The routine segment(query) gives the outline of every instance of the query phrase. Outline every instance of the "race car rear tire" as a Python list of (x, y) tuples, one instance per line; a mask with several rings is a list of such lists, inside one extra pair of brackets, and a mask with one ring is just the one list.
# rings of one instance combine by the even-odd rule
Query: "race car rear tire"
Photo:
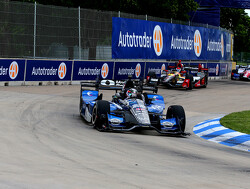
[(171, 107), (170, 105), (167, 111), (167, 116), (166, 114), (167, 119), (172, 118), (176, 118), (177, 122), (177, 124), (179, 127), (179, 131), (183, 133), (184, 133), (185, 129), (186, 121), (185, 112), (182, 106), (176, 105), (172, 105)]
[[(149, 74), (148, 72), (147, 77), (149, 77), (149, 78), (146, 82), (147, 84), (151, 84), (154, 85), (155, 83), (156, 86), (159, 85), (160, 82), (158, 78), (157, 77), (156, 73), (153, 71), (149, 71)], [(153, 83), (151, 83), (151, 79), (153, 78), (154, 79), (158, 79), (158, 81)]]
[(232, 76), (235, 74), (237, 74), (237, 70), (235, 69), (233, 69), (231, 73), (231, 80), (237, 80)]
[(208, 76), (206, 75), (204, 79), (205, 79), (205, 83), (203, 87), (204, 88), (206, 88), (208, 83)]
[(100, 131), (104, 131), (109, 129), (107, 113), (108, 115), (110, 112), (110, 103), (108, 101), (102, 100), (98, 100), (94, 106), (93, 108), (91, 121), (94, 127), (95, 128)]
[(148, 76), (150, 77), (149, 81), (151, 78), (156, 78), (156, 73), (152, 71), (149, 71), (147, 75)]
[(191, 80), (189, 82), (189, 87), (186, 89), (191, 90), (193, 89), (193, 75), (187, 75), (186, 78), (187, 79)]
[(82, 113), (82, 108), (83, 102), (82, 97), (80, 97), (79, 110), (80, 116)]
[(146, 104), (150, 104), (149, 97), (148, 99), (148, 94), (147, 93), (143, 93), (145, 101)]

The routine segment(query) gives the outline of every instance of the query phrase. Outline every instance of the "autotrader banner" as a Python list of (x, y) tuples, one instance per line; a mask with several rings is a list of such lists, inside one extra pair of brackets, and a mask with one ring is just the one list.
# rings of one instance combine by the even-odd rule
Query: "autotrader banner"
[(113, 75), (113, 72), (114, 62), (110, 62), (94, 61), (74, 61), (74, 67), (73, 76), (73, 80), (96, 80), (97, 76), (101, 75), (100, 76), (101, 79), (112, 79)]
[(164, 69), (165, 71), (168, 67), (168, 63), (164, 62), (146, 62), (146, 68), (145, 75), (146, 77), (149, 72), (153, 72), (157, 74), (156, 75), (159, 77), (162, 73)]
[(219, 76), (220, 72), (220, 63), (207, 63), (208, 70), (209, 74), (209, 76)]
[(171, 60), (171, 59), (194, 60), (230, 60), (231, 54), (230, 55), (231, 50), (232, 40), (231, 34), (217, 29), (212, 29), (201, 27), (196, 27), (184, 25), (141, 20), (122, 18), (113, 17), (112, 24), (112, 59), (166, 59)]
[(117, 80), (121, 80), (128, 79), (129, 74), (131, 77), (132, 75), (132, 79), (141, 79), (145, 76), (144, 75), (145, 62), (115, 62), (114, 79)]
[(24, 81), (24, 76), (25, 64), (25, 60), (15, 59), (1, 59), (0, 62), (0, 81)]
[(228, 74), (228, 63), (220, 63), (220, 76), (227, 76)]
[(26, 77), (26, 81), (61, 81), (59, 80), (66, 81), (70, 81), (71, 79), (72, 65), (72, 61), (62, 61), (42, 60), (27, 60)]
[[(162, 35), (167, 33), (168, 29), (168, 25), (163, 23), (157, 22), (151, 22), (143, 20), (137, 20), (121, 18), (117, 18), (113, 17), (112, 26), (112, 57), (116, 59), (116, 58), (120, 58), (127, 59), (125, 58), (143, 59), (148, 58), (155, 59), (159, 59), (162, 55), (167, 53), (167, 49), (163, 47), (163, 42), (164, 37)], [(155, 34), (153, 37), (153, 33)]]

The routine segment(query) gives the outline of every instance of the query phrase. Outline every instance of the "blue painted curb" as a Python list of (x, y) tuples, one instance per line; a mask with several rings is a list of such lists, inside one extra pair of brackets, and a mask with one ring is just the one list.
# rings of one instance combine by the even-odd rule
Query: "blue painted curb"
[(226, 128), (220, 124), (220, 119), (222, 118), (217, 118), (215, 119), (207, 120), (194, 126), (193, 130), (194, 134), (195, 134), (200, 137), (209, 141), (210, 141), (225, 145), (242, 150), (250, 152), (250, 135), (242, 133)]

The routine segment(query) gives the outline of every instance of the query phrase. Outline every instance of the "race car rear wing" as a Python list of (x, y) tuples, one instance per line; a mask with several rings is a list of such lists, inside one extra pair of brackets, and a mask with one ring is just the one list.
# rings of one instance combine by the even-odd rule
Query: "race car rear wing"
[(142, 92), (141, 93), (146, 90), (148, 91), (152, 91), (153, 93), (157, 93), (158, 92), (158, 88), (157, 85), (153, 86), (149, 85), (151, 86), (143, 85), (142, 86), (142, 90), (138, 92)]
[[(117, 92), (118, 90), (122, 90), (124, 86), (124, 81), (116, 80), (97, 80), (94, 82), (81, 82), (81, 91), (86, 90), (83, 88), (88, 87), (94, 87), (96, 91), (103, 90), (114, 90)], [(137, 92), (143, 92), (144, 90), (153, 91), (151, 92), (156, 93), (158, 92), (158, 88), (157, 85), (153, 86), (150, 86), (144, 85), (142, 81), (134, 81), (135, 88), (139, 91)]]
[[(183, 65), (183, 70), (190, 71), (198, 71), (198, 72), (202, 71), (207, 72), (208, 70), (208, 68), (202, 68), (202, 65), (200, 64), (196, 65), (188, 65), (190, 66)], [(168, 70), (174, 70), (178, 68), (179, 67), (175, 66), (169, 65), (168, 68)], [(167, 71), (166, 69), (165, 71)]]
[(103, 90), (120, 90), (122, 89), (122, 85), (116, 84), (116, 82), (112, 80), (104, 80), (100, 81), (98, 80), (94, 82), (81, 82), (81, 89), (84, 90), (84, 87), (94, 87), (96, 91)]
[(192, 71), (196, 71), (201, 72), (201, 71), (208, 72), (208, 68), (204, 68), (197, 66), (199, 67), (195, 66), (187, 66), (189, 67), (184, 67), (184, 70)]

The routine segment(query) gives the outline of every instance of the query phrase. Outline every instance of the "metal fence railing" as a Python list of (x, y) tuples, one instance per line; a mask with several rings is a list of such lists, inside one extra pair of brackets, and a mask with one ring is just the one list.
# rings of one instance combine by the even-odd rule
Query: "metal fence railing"
[(213, 27), (202, 24), (183, 22), (170, 19), (165, 19), (144, 15), (137, 15), (119, 12), (105, 11), (101, 11), (78, 8), (71, 8), (55, 6), (47, 6), (34, 3), (28, 3), (0, 0), (0, 58), (28, 58), (67, 59), (100, 60), (108, 60), (112, 58), (111, 48), (112, 38), (112, 17), (120, 17), (174, 23), (208, 27)]

